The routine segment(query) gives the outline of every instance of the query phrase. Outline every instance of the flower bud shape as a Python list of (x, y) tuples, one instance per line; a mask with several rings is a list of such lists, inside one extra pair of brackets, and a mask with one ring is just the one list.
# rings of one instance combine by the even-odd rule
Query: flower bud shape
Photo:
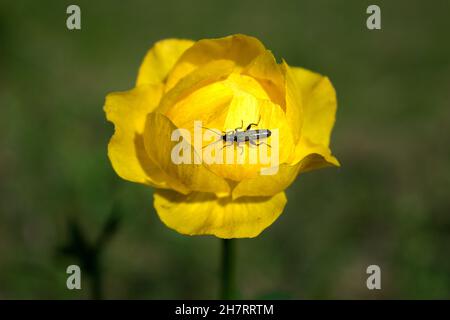
[(221, 238), (244, 238), (257, 236), (277, 219), (285, 207), (287, 199), (284, 191), (300, 173), (328, 166), (340, 166), (329, 147), (337, 106), (335, 90), (327, 77), (302, 68), (290, 66), (283, 60), (279, 63), (257, 38), (238, 34), (216, 39), (192, 40), (168, 39), (159, 41), (148, 51), (139, 69), (135, 87), (128, 91), (114, 92), (107, 95), (104, 107), (107, 119), (114, 124), (115, 131), (108, 145), (108, 156), (116, 173), (124, 179), (154, 187), (154, 206), (161, 220), (170, 228), (187, 235), (214, 235)]

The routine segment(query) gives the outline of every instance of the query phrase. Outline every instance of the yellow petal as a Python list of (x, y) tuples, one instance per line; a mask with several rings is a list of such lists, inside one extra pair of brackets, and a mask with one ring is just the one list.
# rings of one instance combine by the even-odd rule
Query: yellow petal
[[(252, 95), (244, 93), (240, 93), (235, 95), (233, 100), (229, 106), (226, 119), (222, 130), (227, 131), (232, 130), (243, 125), (243, 130), (251, 123), (257, 123), (260, 117), (258, 126), (253, 127), (253, 129), (268, 129), (272, 131), (272, 137), (262, 141), (272, 146), (267, 149), (267, 160), (282, 163), (288, 161), (291, 157), (295, 147), (287, 119), (283, 111), (279, 105), (273, 103), (269, 100), (261, 100), (256, 98)], [(231, 144), (223, 149), (223, 164), (217, 164), (214, 163), (207, 166), (216, 174), (231, 180), (238, 181), (255, 177), (261, 174), (261, 169), (270, 167), (270, 163), (262, 163), (260, 158), (256, 159), (256, 163), (251, 163), (250, 158), (250, 152), (254, 152), (258, 155), (259, 147), (253, 146), (247, 142), (239, 146), (235, 143)], [(234, 151), (231, 163), (227, 159), (227, 153), (233, 151), (228, 149), (233, 147)], [(272, 158), (272, 152), (278, 152), (278, 159)], [(241, 156), (242, 151), (242, 162), (238, 160)], [(277, 130), (278, 136), (274, 135)]]
[(259, 175), (253, 178), (244, 180), (238, 183), (232, 192), (232, 198), (237, 199), (246, 196), (271, 196), (284, 190), (294, 181), (297, 176), (302, 163), (300, 162), (295, 165), (280, 164), (277, 174), (273, 175)]
[[(177, 128), (167, 117), (157, 112), (154, 112), (148, 115), (145, 127), (144, 136), (144, 142), (147, 153), (150, 157), (159, 167), (170, 178), (167, 183), (174, 189), (185, 194), (191, 191), (210, 192), (222, 196), (228, 195), (230, 192), (228, 183), (222, 178), (216, 175), (209, 170), (202, 164), (197, 164), (193, 163), (187, 164), (185, 163), (175, 164), (172, 160), (171, 156), (173, 148), (180, 142), (175, 141), (171, 141), (171, 135)], [(197, 156), (192, 147), (190, 147), (192, 163)]]
[(303, 119), (304, 115), (302, 99), (301, 90), (298, 84), (291, 68), (287, 64), (283, 59), (281, 66), (285, 74), (285, 94), (286, 112), (286, 116), (289, 122), (294, 139), (295, 143), (298, 142), (302, 133)]
[(155, 108), (159, 101), (162, 93), (162, 85), (144, 85), (130, 90), (130, 91), (110, 93), (106, 98), (104, 109), (107, 119), (113, 123), (115, 127), (115, 132), (108, 145), (108, 155), (114, 169), (118, 175), (124, 179), (157, 187), (167, 187), (164, 176), (154, 162), (148, 157), (144, 147), (143, 136), (144, 128), (147, 115)]
[[(165, 108), (165, 101), (162, 102), (158, 111), (166, 110), (165, 115), (179, 128), (185, 128), (193, 133), (194, 121), (202, 121), (203, 126), (224, 131), (239, 127), (242, 121), (244, 128), (250, 123), (256, 123), (261, 116), (261, 121), (254, 129), (275, 129), (279, 129), (279, 142), (280, 151), (278, 163), (287, 161), (294, 149), (293, 139), (284, 112), (280, 106), (272, 102), (261, 84), (250, 76), (232, 73), (224, 80), (207, 85), (187, 94), (182, 94), (182, 98), (171, 107)], [(260, 174), (261, 167), (267, 167), (267, 164), (248, 165), (249, 150), (246, 146), (244, 165), (238, 163), (237, 158), (241, 149), (235, 148), (234, 164), (209, 164), (208, 168), (219, 175), (232, 180), (239, 180)], [(202, 68), (199, 68), (181, 81), (170, 93), (178, 88)], [(274, 145), (275, 135), (266, 142)], [(224, 149), (223, 155), (226, 159), (226, 153), (228, 149)], [(269, 158), (272, 149), (269, 149)], [(210, 143), (205, 141), (204, 145)]]
[(174, 87), (181, 79), (202, 65), (209, 63), (216, 60), (227, 60), (232, 61), (237, 68), (241, 68), (245, 66), (265, 50), (263, 44), (256, 38), (240, 34), (229, 36), (223, 38), (213, 39), (206, 39), (198, 41), (183, 54), (177, 62), (169, 76), (167, 83), (167, 91)]
[(218, 119), (222, 119), (221, 128), (228, 109), (228, 106), (233, 98), (233, 91), (222, 82), (216, 82), (198, 89), (183, 98), (171, 107), (169, 109), (165, 114), (178, 128), (185, 128), (193, 132), (194, 121), (202, 121), (202, 125), (213, 128), (217, 128)]
[[(291, 159), (290, 164), (295, 164), (311, 154), (315, 154), (320, 155), (323, 159), (328, 165), (321, 164), (317, 163), (317, 168), (327, 166), (340, 166), (338, 160), (332, 155), (331, 151), (328, 146), (325, 146), (320, 144), (316, 144), (312, 142), (307, 138), (302, 136), (298, 144), (296, 145), (295, 150)], [(309, 166), (309, 170), (315, 169), (315, 166)]]
[(147, 53), (140, 67), (137, 79), (136, 86), (144, 84), (158, 84), (164, 82), (169, 72), (173, 67), (181, 55), (190, 47), (194, 44), (194, 41), (181, 39), (166, 39), (157, 42)]
[(185, 97), (205, 86), (226, 78), (233, 70), (233, 63), (226, 60), (217, 60), (206, 64), (200, 67), (185, 77), (177, 83), (177, 85), (164, 95), (158, 108), (157, 111), (166, 115), (172, 107), (173, 108), (176, 103)]
[(285, 76), (281, 67), (276, 63), (276, 59), (270, 51), (268, 50), (258, 56), (244, 69), (242, 73), (250, 76), (258, 80), (270, 97), (273, 102), (281, 106), (285, 111)]
[[(229, 109), (228, 108), (235, 95), (247, 94), (260, 100), (269, 100), (270, 98), (262, 86), (254, 78), (236, 73), (232, 73), (225, 79), (202, 87), (188, 94), (182, 94), (182, 98), (168, 109), (164, 114), (179, 128), (186, 128), (191, 130), (195, 121), (202, 121), (203, 126), (220, 130), (226, 130), (225, 123)], [(162, 111), (167, 102), (165, 98), (158, 111)], [(192, 74), (181, 81), (177, 87), (190, 78)], [(240, 125), (240, 119), (237, 123), (233, 123), (233, 128)], [(258, 121), (252, 118), (247, 119), (243, 118), (242, 120), (249, 121)]]
[(302, 136), (306, 137), (313, 143), (325, 146), (329, 146), (330, 136), (335, 120), (335, 115), (337, 106), (336, 95), (335, 91), (331, 83), (327, 77), (321, 75), (302, 68), (291, 67), (292, 73), (301, 91), (301, 95), (303, 103), (304, 117), (302, 132)]
[(272, 197), (247, 197), (232, 201), (231, 198), (218, 198), (211, 194), (205, 193), (192, 193), (186, 196), (169, 190), (157, 190), (154, 195), (154, 205), (161, 220), (169, 227), (183, 234), (190, 235), (214, 235), (220, 238), (250, 238), (255, 237), (274, 222), (282, 212), (287, 201), (285, 194), (282, 192)]
[(278, 168), (278, 172), (274, 175), (260, 175), (254, 178), (241, 181), (237, 185), (232, 192), (233, 199), (237, 199), (246, 196), (270, 196), (278, 193), (284, 190), (292, 184), (296, 178), (298, 174), (312, 170), (332, 166), (338, 166), (339, 164), (329, 151), (319, 148), (315, 149), (311, 149), (309, 155), (303, 156), (302, 160), (293, 165), (285, 164), (281, 164)]
[(269, 93), (265, 89), (263, 85), (256, 79), (248, 75), (236, 73), (233, 73), (228, 76), (226, 80), (223, 81), (224, 85), (231, 89), (235, 94), (235, 95), (239, 95), (243, 93), (248, 94), (258, 99), (265, 100), (271, 100)]

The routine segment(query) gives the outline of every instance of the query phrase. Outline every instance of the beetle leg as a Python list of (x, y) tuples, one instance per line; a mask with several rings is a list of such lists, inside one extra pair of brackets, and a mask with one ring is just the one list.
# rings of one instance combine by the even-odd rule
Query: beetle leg
[(264, 144), (271, 148), (271, 145), (270, 145), (263, 141), (264, 142), (257, 143), (253, 140), (249, 140), (250, 143), (255, 146), (260, 146), (258, 145)]
[(210, 143), (203, 146), (202, 149), (204, 149), (209, 146), (212, 145), (216, 144), (217, 143), (222, 141), (223, 140), (219, 139), (215, 141)]
[(224, 149), (226, 147), (233, 145), (233, 141), (225, 141), (227, 142), (231, 142), (231, 144), (229, 144), (225, 143), (225, 145), (221, 148)]
[(239, 147), (241, 152), (240, 153), (241, 157), (244, 151), (244, 146), (243, 146), (240, 144), (238, 144), (238, 148)]
[(228, 136), (228, 135), (236, 133), (235, 132), (235, 130), (231, 130), (224, 132), (224, 135)]
[(245, 131), (247, 131), (247, 130), (251, 129), (252, 126), (258, 126), (261, 119), (261, 115), (260, 115), (257, 123), (250, 123), (247, 127)]
[(258, 147), (259, 145), (264, 144), (271, 148), (272, 148), (271, 145), (265, 142), (262, 142), (257, 145)]
[(236, 127), (234, 131), (238, 131), (236, 130), (244, 128), (243, 127), (243, 120), (241, 120), (241, 126), (237, 128)]

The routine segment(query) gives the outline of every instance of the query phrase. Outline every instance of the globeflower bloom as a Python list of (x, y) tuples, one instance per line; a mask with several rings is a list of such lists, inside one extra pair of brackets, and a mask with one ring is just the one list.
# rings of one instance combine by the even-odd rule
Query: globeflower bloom
[[(135, 87), (129, 91), (109, 93), (104, 108), (108, 120), (114, 124), (115, 132), (108, 145), (108, 155), (115, 171), (123, 179), (154, 187), (154, 206), (160, 218), (169, 227), (185, 235), (214, 235), (221, 238), (255, 237), (274, 222), (282, 212), (287, 201), (284, 191), (300, 173), (328, 166), (340, 166), (329, 148), (330, 136), (334, 123), (337, 103), (335, 91), (328, 78), (302, 68), (289, 66), (285, 61), (278, 63), (270, 51), (256, 38), (239, 34), (217, 39), (206, 39), (195, 42), (190, 40), (168, 39), (157, 42), (147, 53), (139, 70)], [(182, 127), (189, 133), (195, 134), (195, 121), (201, 121), (202, 126), (228, 132), (243, 125), (242, 132), (251, 123), (257, 124), (250, 129), (266, 129), (278, 132), (277, 161), (273, 174), (261, 174), (262, 165), (258, 163), (207, 163), (203, 161), (190, 163), (175, 163), (171, 156), (178, 142), (173, 140), (172, 133)], [(219, 141), (220, 148), (238, 150), (242, 147), (232, 141), (229, 147), (227, 142)], [(192, 147), (192, 156), (197, 159), (208, 141), (199, 148)], [(248, 156), (252, 141), (246, 141), (243, 148)], [(266, 144), (272, 143), (273, 137), (269, 137)], [(275, 148), (269, 146), (269, 152), (274, 153)]]

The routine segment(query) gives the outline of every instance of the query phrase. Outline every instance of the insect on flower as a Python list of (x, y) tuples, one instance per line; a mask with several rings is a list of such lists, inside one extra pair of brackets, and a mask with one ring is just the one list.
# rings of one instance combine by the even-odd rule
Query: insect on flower
[(226, 147), (231, 146), (236, 142), (241, 151), (241, 156), (243, 152), (243, 147), (241, 143), (249, 142), (251, 145), (256, 146), (263, 144), (267, 145), (268, 147), (272, 147), (264, 141), (260, 142), (261, 139), (266, 139), (270, 137), (272, 133), (269, 129), (262, 129), (250, 130), (254, 126), (258, 126), (261, 119), (261, 116), (260, 116), (257, 123), (251, 123), (247, 126), (245, 130), (240, 130), (243, 129), (243, 120), (241, 120), (241, 126), (234, 129), (226, 132), (222, 131), (222, 134), (219, 133), (209, 128), (203, 127), (202, 128), (209, 130), (220, 136), (220, 139), (205, 146), (203, 148), (221, 141), (226, 142), (222, 149)]
[[(154, 187), (154, 206), (159, 217), (165, 225), (184, 235), (213, 235), (220, 238), (254, 238), (275, 222), (285, 209), (287, 199), (285, 191), (302, 172), (340, 164), (330, 150), (330, 139), (335, 120), (337, 104), (335, 90), (328, 77), (303, 68), (291, 66), (283, 60), (279, 64), (276, 57), (256, 38), (237, 33), (227, 37), (195, 41), (183, 39), (163, 39), (154, 44), (145, 56), (139, 69), (135, 87), (130, 90), (110, 93), (106, 98), (104, 106), (107, 120), (113, 123), (115, 130), (108, 146), (108, 156), (115, 171), (122, 179)], [(211, 129), (202, 129), (202, 122)]]

